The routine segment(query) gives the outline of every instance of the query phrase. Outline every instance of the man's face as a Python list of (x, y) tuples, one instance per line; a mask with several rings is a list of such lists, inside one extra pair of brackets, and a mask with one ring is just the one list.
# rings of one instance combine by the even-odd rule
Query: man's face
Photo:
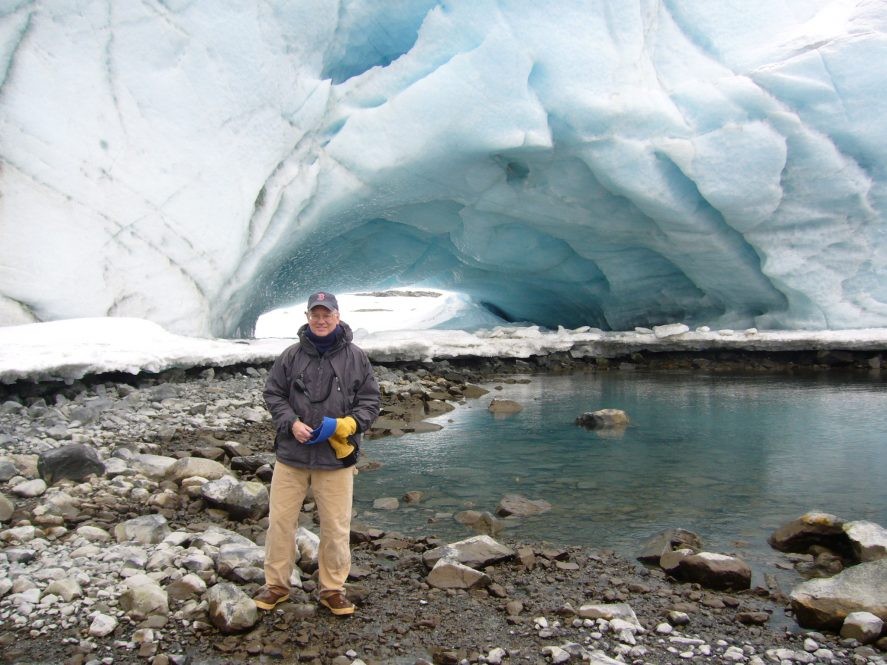
[(307, 314), (309, 330), (318, 337), (325, 337), (334, 331), (339, 322), (339, 312), (329, 310), (325, 307), (318, 305), (311, 309)]

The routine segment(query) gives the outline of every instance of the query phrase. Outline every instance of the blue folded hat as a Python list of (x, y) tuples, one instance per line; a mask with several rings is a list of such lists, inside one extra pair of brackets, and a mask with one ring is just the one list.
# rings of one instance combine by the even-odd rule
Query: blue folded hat
[(337, 426), (337, 419), (329, 417), (324, 417), (321, 425), (312, 431), (312, 436), (305, 443), (310, 445), (325, 441), (334, 434)]

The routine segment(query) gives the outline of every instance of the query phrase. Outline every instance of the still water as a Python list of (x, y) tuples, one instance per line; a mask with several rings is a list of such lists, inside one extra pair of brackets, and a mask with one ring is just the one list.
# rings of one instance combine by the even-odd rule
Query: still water
[[(451, 540), (473, 534), (445, 514), (470, 508), (494, 512), (501, 497), (508, 492), (548, 501), (554, 508), (544, 515), (519, 520), (508, 531), (508, 538), (608, 548), (632, 558), (645, 538), (667, 527), (682, 527), (698, 533), (709, 550), (739, 554), (759, 573), (780, 558), (766, 543), (767, 536), (778, 526), (812, 509), (830, 512), (848, 520), (864, 519), (887, 524), (887, 382), (881, 375), (841, 377), (830, 374), (804, 377), (613, 372), (529, 377), (529, 383), (485, 385), (502, 387), (433, 421), (445, 426), (438, 432), (386, 438), (365, 443), (366, 456), (383, 464), (382, 469), (360, 473), (356, 485), (357, 520), (413, 535), (432, 534)], [(577, 414), (603, 408), (626, 410), (632, 422), (622, 435), (603, 435), (573, 425)], [(398, 497), (414, 489), (426, 494), (421, 504), (388, 512), (372, 509), (373, 498)], [(497, 418), (486, 410), (492, 396), (516, 400), (525, 408), (518, 414)]]

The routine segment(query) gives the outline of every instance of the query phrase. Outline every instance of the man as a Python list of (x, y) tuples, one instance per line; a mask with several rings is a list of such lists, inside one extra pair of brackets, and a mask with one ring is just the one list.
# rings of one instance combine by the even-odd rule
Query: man
[(288, 599), (296, 551), (295, 533), (302, 504), (310, 484), (320, 519), (320, 542), (318, 559), (319, 601), (335, 615), (353, 614), (355, 606), (346, 598), (344, 585), (351, 566), (350, 533), (353, 487), (361, 434), (371, 426), (380, 411), (380, 391), (366, 354), (351, 342), (353, 337), (350, 327), (340, 320), (336, 296), (319, 291), (308, 298), (307, 324), (298, 330), (299, 342), (287, 348), (276, 360), (266, 381), (264, 397), (276, 429), (275, 445), (276, 461), (271, 483), (269, 524), (265, 547), (265, 585), (252, 598), (259, 609), (269, 610)]

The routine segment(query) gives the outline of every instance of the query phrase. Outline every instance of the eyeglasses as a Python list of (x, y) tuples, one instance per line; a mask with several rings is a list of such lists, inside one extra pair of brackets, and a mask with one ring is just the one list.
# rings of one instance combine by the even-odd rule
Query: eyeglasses
[(334, 320), (338, 316), (337, 313), (332, 312), (328, 312), (323, 314), (307, 313), (308, 319), (313, 322), (327, 321)]

